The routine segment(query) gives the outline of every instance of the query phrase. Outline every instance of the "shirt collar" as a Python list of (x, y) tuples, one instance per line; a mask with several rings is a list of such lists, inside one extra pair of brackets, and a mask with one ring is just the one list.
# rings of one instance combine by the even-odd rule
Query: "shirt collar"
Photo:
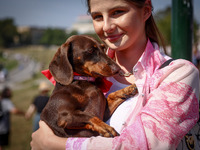
[[(167, 56), (164, 53), (160, 52), (160, 50), (158, 44), (153, 42), (153, 43), (148, 39), (145, 50), (141, 56), (137, 63), (133, 68), (133, 72), (138, 70), (139, 69), (143, 69), (139, 71), (141, 71), (145, 70), (149, 75), (150, 77), (153, 74), (156, 69), (158, 69), (161, 64), (165, 62), (167, 58), (164, 58)], [(115, 57), (115, 51), (111, 49), (108, 49), (107, 54), (110, 58), (114, 59)]]
[(159, 67), (165, 60), (163, 56), (164, 54), (161, 53), (159, 49), (159, 47), (157, 43), (150, 43), (152, 42), (148, 39), (145, 50), (141, 56), (137, 63), (134, 67), (133, 69), (135, 69), (139, 66), (142, 66), (139, 68), (141, 68), (147, 72), (150, 76), (154, 73), (155, 69), (158, 69)]

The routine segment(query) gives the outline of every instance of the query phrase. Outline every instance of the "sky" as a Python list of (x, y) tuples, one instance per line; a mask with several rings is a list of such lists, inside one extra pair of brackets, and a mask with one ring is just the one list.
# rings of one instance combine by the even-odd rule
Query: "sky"
[[(87, 14), (87, 8), (85, 2), (85, 0), (0, 0), (0, 19), (4, 19), (8, 17), (13, 18), (15, 22), (15, 25), (20, 26), (24, 26), (45, 27), (51, 27), (70, 28), (72, 25), (76, 20), (78, 16)], [(154, 8), (154, 13), (155, 13), (159, 10), (166, 8), (167, 6), (171, 6), (172, 0), (152, 0), (152, 1)], [(200, 0), (193, 0), (194, 4), (194, 15), (196, 19), (200, 22)]]

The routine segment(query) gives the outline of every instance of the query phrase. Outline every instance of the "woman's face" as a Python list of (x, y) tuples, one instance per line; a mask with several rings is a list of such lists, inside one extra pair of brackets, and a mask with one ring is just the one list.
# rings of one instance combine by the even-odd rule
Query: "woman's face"
[(90, 0), (91, 12), (91, 14), (95, 31), (101, 39), (103, 41), (112, 49), (117, 50), (121, 50), (125, 49), (130, 48), (143, 38), (146, 38), (145, 29), (145, 23), (146, 19), (148, 19), (145, 14), (144, 8), (138, 8), (134, 5), (131, 3), (124, 0)]

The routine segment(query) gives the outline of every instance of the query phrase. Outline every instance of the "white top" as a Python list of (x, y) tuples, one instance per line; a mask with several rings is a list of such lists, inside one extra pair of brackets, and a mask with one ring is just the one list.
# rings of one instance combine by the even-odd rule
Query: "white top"
[[(121, 133), (121, 128), (122, 130), (123, 125), (125, 125), (125, 121), (129, 115), (127, 115), (131, 113), (129, 112), (135, 107), (138, 97), (138, 93), (137, 95), (133, 96), (135, 97), (129, 98), (124, 102), (120, 105), (118, 107), (114, 112), (110, 119), (107, 121), (106, 122), (106, 123), (114, 128), (115, 128), (115, 130), (119, 133)], [(108, 77), (107, 80), (111, 81), (113, 84), (111, 88), (107, 94), (106, 97), (111, 93), (124, 88), (130, 85), (123, 84), (117, 81), (112, 77)]]

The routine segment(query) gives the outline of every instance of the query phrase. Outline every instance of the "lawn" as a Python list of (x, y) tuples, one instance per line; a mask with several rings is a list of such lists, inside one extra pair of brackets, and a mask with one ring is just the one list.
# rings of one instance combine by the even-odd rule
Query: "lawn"
[[(25, 120), (25, 118), (21, 116), (11, 115), (11, 132), (10, 145), (4, 149), (7, 150), (30, 150), (30, 145), (32, 129), (32, 119), (28, 120)], [(46, 80), (46, 79), (39, 71), (34, 77), (21, 83), (19, 83), (21, 88), (19, 89), (13, 89), (13, 95), (12, 100), (15, 106), (25, 111), (26, 111), (29, 105), (32, 101), (34, 97), (38, 92), (38, 84), (40, 80)], [(57, 49), (56, 46), (54, 49), (38, 46), (30, 46), (28, 47), (24, 47), (13, 49), (12, 50), (8, 49), (5, 50), (6, 52), (9, 56), (13, 54), (18, 53), (25, 55), (28, 55), (28, 57), (35, 60), (41, 62), (42, 66), (41, 70), (49, 68), (48, 67), (48, 65), (54, 54)], [(13, 69), (13, 60), (7, 60), (3, 62), (9, 63)]]

